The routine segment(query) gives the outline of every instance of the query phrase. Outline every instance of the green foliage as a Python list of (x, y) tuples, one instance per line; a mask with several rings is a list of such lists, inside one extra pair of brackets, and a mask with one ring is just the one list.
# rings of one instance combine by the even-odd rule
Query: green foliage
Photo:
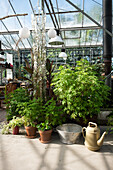
[[(21, 87), (19, 88), (17, 88), (14, 92), (9, 94), (4, 97), (8, 99), (10, 100), (8, 101), (14, 100), (18, 102), (22, 102), (29, 101), (30, 98), (28, 93), (27, 89), (25, 89)], [(9, 99), (9, 98), (10, 98), (11, 99)]]
[(64, 113), (63, 115), (63, 110), (61, 105), (59, 106), (56, 105), (56, 101), (52, 99), (48, 101), (45, 105), (42, 106), (43, 109), (41, 115), (42, 113), (43, 117), (41, 123), (37, 125), (38, 130), (42, 130), (43, 131), (51, 129), (53, 126), (63, 124), (61, 123), (65, 121)]
[(33, 64), (30, 65), (28, 60), (26, 58), (25, 61), (26, 66), (24, 68), (23, 66), (23, 71), (27, 73), (28, 74), (24, 74), (24, 75), (19, 77), (19, 79), (24, 80), (28, 82), (29, 82), (27, 86), (27, 88), (30, 88), (30, 90), (32, 93), (31, 94), (31, 98), (33, 98), (34, 85), (33, 74), (33, 66), (34, 64), (33, 59), (31, 63)]
[(21, 78), (24, 77), (25, 77), (29, 78), (29, 74), (28, 73), (24, 67), (24, 65), (22, 63), (20, 66), (21, 74)]
[(94, 71), (94, 69), (87, 60), (85, 60), (81, 59), (83, 60), (77, 62), (77, 64), (76, 68), (73, 69), (69, 66), (63, 67), (65, 66), (60, 66), (57, 73), (54, 74), (53, 82), (52, 84), (54, 87), (54, 92), (62, 102), (62, 104), (64, 107), (64, 111), (68, 114), (70, 114), (71, 118), (82, 117), (85, 121), (87, 116), (88, 116), (92, 117), (94, 114), (98, 114), (100, 111), (100, 107), (102, 107), (105, 102), (108, 98), (109, 92), (109, 87), (105, 85), (103, 81), (100, 81), (98, 77), (96, 75), (96, 71)]
[(105, 64), (103, 63), (97, 63), (92, 65), (93, 71), (95, 71), (96, 77), (97, 75), (100, 80), (104, 79), (104, 76), (103, 78), (102, 73), (105, 73)]
[(26, 102), (30, 100), (30, 98), (29, 94), (27, 90), (22, 88), (19, 88), (17, 89), (13, 92), (5, 95), (6, 109), (7, 113), (6, 118), (7, 116), (7, 120), (11, 120), (13, 117), (14, 116), (19, 116), (19, 110), (18, 105), (24, 102)]
[(23, 125), (24, 123), (24, 122), (23, 118), (18, 117), (14, 116), (13, 115), (13, 119), (9, 121), (9, 123), (8, 124), (4, 124), (2, 130), (2, 134), (8, 134), (11, 127), (12, 131), (16, 126), (20, 126), (19, 127)]
[(46, 68), (47, 72), (46, 70), (47, 84), (46, 82), (47, 86), (46, 92), (47, 92), (46, 96), (48, 100), (52, 98), (52, 90), (51, 85), (50, 87), (53, 77), (53, 75), (52, 74), (55, 68), (55, 64), (53, 67), (53, 60), (51, 63), (49, 59), (47, 59), (46, 62)]
[(42, 105), (43, 106), (42, 102), (40, 98), (37, 99), (33, 98), (35, 99), (28, 101), (30, 102), (25, 102), (20, 104), (19, 102), (18, 106), (19, 110), (18, 111), (20, 115), (24, 117), (24, 125), (26, 126), (30, 126), (35, 127), (37, 123), (41, 121), (43, 116), (41, 113), (42, 111), (43, 113), (43, 109)]
[(112, 126), (109, 130), (111, 130), (111, 133), (113, 133), (113, 115), (113, 111), (107, 116), (108, 120), (108, 125), (111, 126)]

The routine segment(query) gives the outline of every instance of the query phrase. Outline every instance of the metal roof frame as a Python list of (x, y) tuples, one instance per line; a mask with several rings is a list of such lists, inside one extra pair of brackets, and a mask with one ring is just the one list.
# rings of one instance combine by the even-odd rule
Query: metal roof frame
[[(14, 13), (15, 15), (16, 13), (16, 12), (10, 0), (8, 0), (9, 3)], [(21, 27), (22, 29), (23, 27), (20, 21), (18, 16), (16, 16), (17, 19)], [(31, 44), (27, 38), (28, 44), (29, 42), (30, 47), (32, 47)], [(22, 40), (21, 39), (21, 41), (22, 43), (25, 48), (24, 42), (23, 44)], [(18, 36), (19, 38), (19, 35)]]
[[(112, 34), (107, 30), (103, 28), (103, 26), (97, 22), (91, 17), (86, 13), (84, 11), (84, 0), (83, 1), (83, 10), (81, 9), (69, 0), (64, 0), (69, 4), (75, 8), (77, 10), (67, 11), (59, 11), (58, 3), (57, 0), (56, 1), (57, 9), (56, 7), (57, 11), (57, 13), (54, 9), (55, 7), (53, 5), (52, 0), (42, 0), (42, 4), (44, 4), (41, 6), (46, 5), (48, 12), (46, 12), (46, 15), (50, 15), (52, 21), (55, 28), (57, 29), (57, 28), (61, 30), (59, 31), (65, 31), (82, 30), (89, 30), (98, 29), (96, 44), (95, 46), (99, 46), (98, 43), (98, 38), (100, 34), (100, 29), (104, 29), (108, 34), (113, 37), (113, 34)], [(60, 20), (58, 19), (56, 15), (58, 14), (58, 17), (59, 17), (60, 14), (77, 13), (79, 12), (82, 13), (82, 27), (75, 27), (61, 28), (60, 24)], [(14, 42), (16, 45), (16, 43), (12, 35), (16, 33), (19, 38), (19, 32), (17, 31), (9, 31), (7, 27), (4, 23), (5, 22), (1, 21), (5, 28), (7, 32), (3, 31), (0, 32), (0, 36), (1, 34), (5, 39), (11, 48), (12, 51), (12, 47), (10, 43), (5, 36), (5, 35), (9, 35)], [(85, 16), (95, 23), (98, 26), (91, 26), (86, 27), (86, 25), (84, 28), (83, 24), (84, 20), (84, 16)], [(35, 14), (35, 11), (33, 7), (32, 0), (27, 1), (29, 2), (31, 9), (33, 13), (33, 14), (38, 15), (42, 15), (40, 14)], [(12, 2), (9, 0), (8, 1), (10, 5), (10, 6), (15, 14), (16, 14), (16, 12), (13, 5), (12, 6)], [(20, 21), (18, 16), (16, 16), (17, 20), (19, 23), (22, 29), (22, 23)], [(26, 48), (25, 44), (21, 41), (24, 48), (26, 50), (31, 48), (27, 48)], [(27, 40), (30, 46), (32, 48), (31, 42), (30, 42), (28, 38)], [(80, 41), (79, 39), (79, 46), (81, 46)], [(91, 1), (93, 1), (97, 3), (97, 1), (93, 0)], [(31, 36), (32, 34), (32, 29), (31, 31)], [(74, 46), (73, 47), (73, 48), (77, 46), (76, 45)], [(65, 47), (68, 48), (68, 46)], [(47, 28), (46, 31), (48, 30)], [(51, 47), (54, 48), (56, 47)], [(22, 49), (23, 49), (23, 48), (19, 48)], [(99, 5), (101, 5), (100, 3)]]

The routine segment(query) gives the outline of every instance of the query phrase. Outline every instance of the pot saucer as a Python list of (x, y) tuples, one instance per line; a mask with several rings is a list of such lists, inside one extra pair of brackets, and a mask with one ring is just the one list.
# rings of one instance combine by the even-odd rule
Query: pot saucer
[(25, 136), (30, 139), (36, 138), (37, 136), (38, 135), (33, 136), (29, 136), (26, 134)]
[(47, 144), (45, 143), (50, 143), (51, 140), (47, 141), (42, 141), (40, 137), (39, 140), (41, 143)]

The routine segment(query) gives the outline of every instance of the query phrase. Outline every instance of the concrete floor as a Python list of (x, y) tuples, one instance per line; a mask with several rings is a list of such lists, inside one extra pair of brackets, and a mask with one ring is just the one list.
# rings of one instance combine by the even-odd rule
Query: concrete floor
[[(58, 134), (54, 132), (52, 135), (52, 139), (50, 144), (44, 144), (40, 143), (39, 139), (39, 135), (37, 133), (37, 138), (33, 139), (29, 139), (25, 137), (25, 133), (23, 129), (21, 129), (20, 134), (21, 135), (11, 135), (13, 134), (5, 135), (1, 135), (1, 132), (0, 135), (0, 170), (113, 170), (113, 136), (111, 135), (106, 135), (103, 145), (99, 151), (95, 152), (88, 150), (84, 145), (82, 140), (80, 144), (67, 145), (61, 143)], [(0, 121), (2, 122), (5, 118), (5, 111), (1, 110), (0, 111)], [(101, 132), (105, 130), (101, 127)], [(83, 138), (80, 139), (83, 140)]]

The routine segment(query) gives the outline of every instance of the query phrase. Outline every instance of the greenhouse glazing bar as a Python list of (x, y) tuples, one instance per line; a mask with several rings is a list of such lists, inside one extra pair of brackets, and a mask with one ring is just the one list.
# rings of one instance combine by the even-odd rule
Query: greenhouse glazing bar
[(109, 31), (106, 29), (101, 25), (97, 22), (91, 17), (77, 6), (70, 1), (68, 0), (66, 0), (67, 2), (78, 10), (84, 15), (88, 18), (98, 26), (101, 28), (108, 34), (112, 37), (113, 37), (113, 34)]

